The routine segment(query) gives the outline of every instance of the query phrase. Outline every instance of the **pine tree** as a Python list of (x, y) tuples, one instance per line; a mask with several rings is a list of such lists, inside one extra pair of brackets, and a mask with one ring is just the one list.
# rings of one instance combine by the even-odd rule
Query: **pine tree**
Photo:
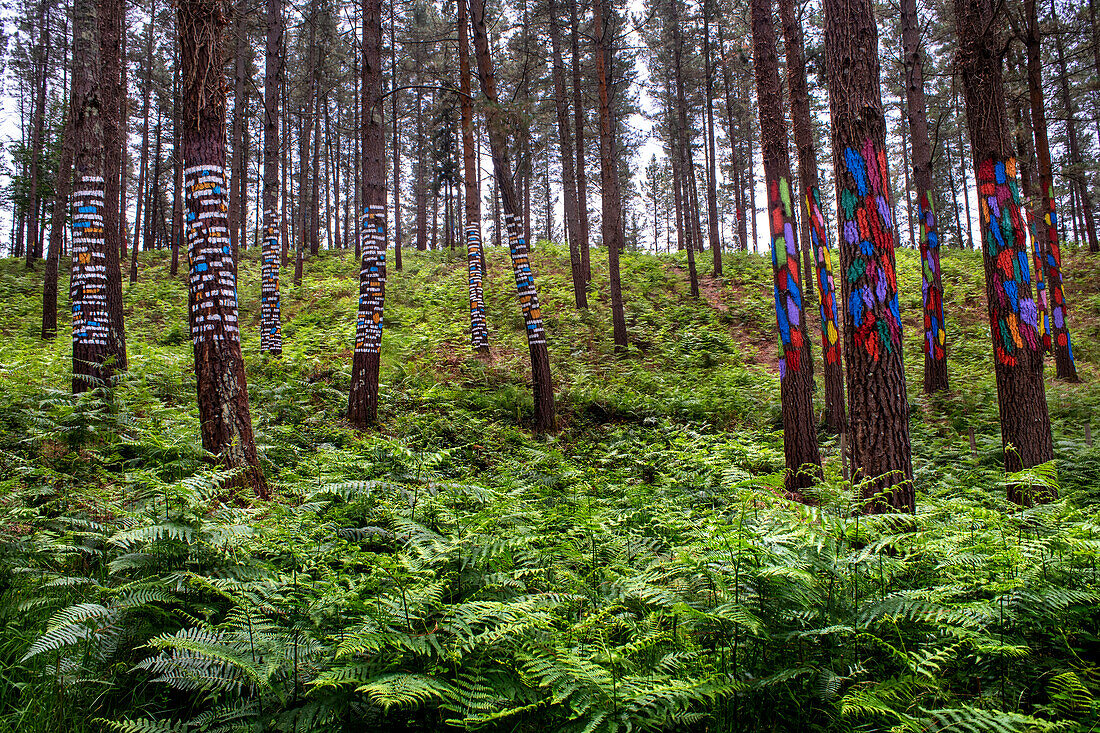
[(280, 256), (282, 231), (279, 212), (280, 114), (280, 92), (284, 70), (281, 52), (284, 25), (282, 0), (266, 0), (266, 29), (263, 132), (263, 237), (261, 261), (261, 351), (277, 356), (282, 353), (280, 285)]
[(902, 355), (902, 326), (898, 303), (892, 214), (885, 139), (886, 128), (880, 92), (877, 30), (871, 0), (824, 0), (826, 60), (832, 124), (832, 138), (841, 236), (839, 244), (842, 292), (848, 311), (843, 332), (849, 414), (848, 449), (869, 511), (899, 510), (912, 512), (915, 508), (908, 421), (909, 415)]
[[(1016, 471), (1053, 460), (1053, 442), (1043, 379), (1043, 360), (1036, 304), (1033, 299), (1016, 172), (1005, 109), (1001, 58), (1000, 19), (995, 0), (954, 0), (958, 37), (957, 63), (962, 80), (977, 184), (988, 309), (993, 344), (1004, 457), (1006, 471)], [(1032, 496), (1027, 487), (1010, 486), (1009, 498), (1021, 504), (1050, 498), (1049, 493)]]

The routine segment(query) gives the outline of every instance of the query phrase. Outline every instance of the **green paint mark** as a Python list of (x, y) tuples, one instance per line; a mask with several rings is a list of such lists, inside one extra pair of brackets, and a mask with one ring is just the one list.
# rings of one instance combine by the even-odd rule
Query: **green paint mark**
[(858, 206), (858, 200), (856, 194), (849, 189), (844, 189), (841, 194), (841, 205), (845, 213), (846, 220), (850, 220), (854, 218), (856, 209)]
[(791, 199), (791, 193), (789, 184), (786, 178), (781, 177), (779, 183), (780, 196), (783, 204), (785, 215), (788, 219), (792, 218)]
[(863, 259), (856, 259), (851, 265), (848, 272), (848, 283), (854, 283), (865, 273), (866, 264)]

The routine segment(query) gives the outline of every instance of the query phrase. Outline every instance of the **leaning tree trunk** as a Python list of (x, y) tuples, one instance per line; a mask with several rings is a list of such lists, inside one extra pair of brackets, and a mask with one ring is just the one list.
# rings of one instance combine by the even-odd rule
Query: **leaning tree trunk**
[(923, 348), (925, 356), (924, 391), (929, 394), (948, 389), (946, 346), (946, 328), (943, 309), (943, 289), (940, 266), (940, 234), (933, 204), (934, 196), (932, 181), (932, 149), (930, 143), (923, 80), (923, 63), (920, 45), (920, 31), (916, 0), (901, 0), (902, 35), (908, 123), (912, 144), (913, 181), (917, 199), (917, 212), (920, 230), (919, 246), (922, 264), (922, 288), (924, 320)]
[(1043, 218), (1038, 224), (1038, 249), (1042, 249), (1041, 272), (1045, 285), (1049, 317), (1049, 333), (1044, 335), (1046, 348), (1054, 353), (1057, 378), (1072, 382), (1078, 381), (1068, 323), (1068, 311), (1065, 301), (1061, 264), (1060, 242), (1058, 230), (1050, 150), (1042, 86), (1041, 34), (1035, 0), (1025, 0), (1027, 27), (1025, 39), (1030, 106), (1038, 166), (1039, 180), (1043, 198)]
[(283, 70), (281, 51), (283, 28), (283, 0), (267, 0), (266, 12), (265, 79), (264, 83), (263, 158), (264, 171), (262, 201), (264, 222), (263, 227), (264, 235), (261, 258), (261, 351), (277, 356), (282, 353), (280, 283), (281, 223), (279, 213), (279, 173), (281, 142), (279, 135), (279, 100)]
[(578, 309), (588, 308), (585, 272), (579, 242), (581, 238), (577, 186), (571, 124), (569, 119), (557, 11), (555, 0), (549, 0), (549, 17), (555, 109), (557, 116), (564, 199), (564, 212), (566, 221), (575, 304)]
[(823, 211), (817, 169), (817, 157), (809, 101), (801, 28), (795, 13), (794, 0), (778, 0), (786, 47), (788, 84), (791, 92), (791, 118), (799, 165), (799, 183), (804, 204), (802, 228), (804, 241), (809, 240), (815, 264), (814, 279), (816, 285), (821, 323), (821, 338), (823, 363), (826, 425), (835, 433), (845, 432), (844, 380), (837, 315), (836, 295), (827, 225)]
[(611, 91), (614, 87), (611, 78), (613, 66), (610, 39), (612, 10), (606, 6), (612, 0), (594, 0), (594, 15), (596, 26), (594, 50), (599, 91), (602, 221), (602, 236), (608, 252), (610, 291), (614, 343), (616, 351), (625, 351), (628, 343), (621, 288), (619, 256), (624, 244), (622, 213), (622, 203), (618, 170), (618, 159), (612, 125), (612, 112)]
[(787, 493), (801, 499), (802, 490), (814, 484), (821, 476), (821, 462), (815, 426), (812, 397), (813, 389), (812, 358), (805, 326), (795, 205), (791, 184), (791, 173), (776, 46), (776, 37), (769, 0), (751, 0), (751, 19), (758, 106), (761, 124), (762, 149), (768, 195), (776, 314), (780, 335), (780, 379), (786, 472), (784, 482)]
[(492, 158), (502, 206), (517, 290), (524, 318), (532, 368), (535, 428), (540, 433), (555, 432), (556, 426), (553, 390), (549, 359), (538, 294), (529, 264), (527, 244), (520, 231), (521, 223), (516, 211), (516, 194), (509, 160), (506, 131), (509, 126), (503, 110), (498, 101), (495, 78), (490, 53), (484, 13), (484, 0), (471, 0), (469, 9), (475, 44), (479, 80), (488, 104), (485, 112)]
[(126, 370), (126, 355), (120, 258), (122, 253), (121, 209), (120, 208), (123, 140), (122, 111), (125, 100), (122, 94), (124, 70), (121, 61), (121, 45), (123, 9), (122, 0), (100, 0), (98, 17), (100, 50), (99, 89), (102, 99), (104, 162), (104, 233), (106, 240), (106, 286), (109, 319), (108, 350), (118, 370)]
[[(995, 0), (954, 0), (959, 43), (957, 63), (963, 83), (967, 119), (976, 173), (988, 308), (992, 339), (1006, 472), (1015, 471), (1053, 460), (1053, 444), (1043, 378), (1043, 358), (1036, 305), (1032, 297), (1029, 267), (1010, 133), (1006, 116)], [(1053, 498), (1049, 492), (1032, 492), (1025, 486), (1014, 485), (1009, 487), (1009, 498), (1019, 504)]]
[(45, 267), (43, 297), (42, 324), (42, 339), (54, 339), (57, 334), (57, 309), (59, 266), (63, 241), (63, 229), (65, 222), (72, 177), (74, 136), (73, 121), (76, 111), (70, 100), (70, 105), (63, 128), (57, 180), (55, 188), (49, 240)]
[(825, 42), (840, 230), (841, 287), (848, 313), (843, 329), (849, 416), (848, 445), (856, 479), (861, 482), (866, 511), (898, 510), (912, 512), (915, 508), (908, 420), (909, 414), (902, 354), (902, 324), (899, 311), (884, 119), (880, 90), (877, 31), (871, 0), (824, 0)]
[(465, 236), (467, 248), (468, 283), (472, 349), (485, 356), (489, 351), (488, 335), (483, 288), (481, 215), (474, 135), (473, 107), (471, 93), (471, 73), (469, 61), (469, 25), (467, 15), (466, 0), (458, 0), (458, 34), (459, 38), (461, 135), (463, 148), (463, 169), (465, 192)]
[(225, 8), (221, 0), (184, 0), (178, 4), (182, 90), (182, 150), (184, 165), (185, 213), (190, 272), (190, 324), (194, 354), (203, 447), (218, 456), (228, 468), (241, 470), (239, 484), (266, 499), (268, 488), (259, 464), (250, 415), (245, 370), (239, 341), (236, 276), (228, 230), (226, 176), (226, 102), (221, 51)]
[(363, 0), (362, 89), (362, 140), (361, 195), (362, 205), (360, 233), (361, 242), (360, 291), (348, 415), (349, 421), (359, 429), (365, 429), (377, 423), (380, 356), (386, 277), (386, 177), (384, 153), (383, 104), (381, 62), (382, 35), (381, 0)]

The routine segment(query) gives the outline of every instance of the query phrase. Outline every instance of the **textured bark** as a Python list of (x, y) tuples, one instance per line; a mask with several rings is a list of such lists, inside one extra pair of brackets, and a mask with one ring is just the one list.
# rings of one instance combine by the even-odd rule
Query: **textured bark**
[[(320, 181), (322, 177), (321, 154), (320, 142), (322, 134), (320, 115), (320, 109), (321, 97), (318, 80), (315, 84), (317, 91), (315, 95), (313, 113), (311, 117), (313, 121), (314, 132), (312, 140), (312, 149), (310, 170), (311, 174), (310, 179), (311, 187), (309, 200), (310, 204), (308, 215), (309, 227), (309, 246), (311, 258), (317, 256), (320, 249)], [(318, 60), (315, 73), (319, 75), (320, 60)]]
[(39, 154), (42, 144), (47, 91), (49, 48), (49, 16), (46, 1), (40, 0), (39, 13), (37, 21), (40, 31), (36, 52), (37, 76), (35, 80), (33, 126), (31, 149), (29, 201), (29, 229), (26, 250), (26, 264), (29, 270), (35, 260), (43, 257), (41, 241), (39, 236), (41, 202), (38, 196), (39, 176), (40, 167)]
[(570, 0), (571, 26), (571, 60), (573, 107), (577, 157), (576, 176), (578, 230), (577, 235), (577, 245), (580, 255), (586, 283), (591, 281), (587, 184), (587, 173), (585, 161), (585, 147), (584, 126), (585, 118), (582, 89), (582, 79), (579, 43), (579, 0)]
[[(137, 253), (142, 239), (140, 235), (144, 201), (147, 187), (148, 153), (148, 138), (150, 123), (150, 104), (152, 87), (153, 39), (152, 19), (146, 24), (145, 71), (142, 110), (142, 132), (141, 155), (139, 164), (138, 193), (135, 216), (135, 232), (131, 250), (129, 280), (132, 284), (138, 280)], [(150, 19), (155, 18), (156, 8), (155, 0), (150, 5)], [(144, 242), (144, 249), (149, 250), (150, 242)]]
[(564, 194), (564, 211), (567, 230), (575, 304), (578, 309), (584, 309), (588, 307), (584, 265), (579, 244), (581, 237), (576, 175), (571, 123), (569, 119), (559, 27), (555, 0), (549, 0), (550, 30), (555, 109), (557, 115), (559, 146)]
[(1025, 40), (1030, 108), (1042, 201), (1042, 217), (1036, 228), (1037, 249), (1042, 251), (1040, 271), (1036, 275), (1044, 281), (1049, 317), (1049, 332), (1044, 334), (1045, 348), (1054, 352), (1058, 378), (1068, 381), (1078, 381), (1072, 350), (1061, 268), (1060, 244), (1048, 133), (1042, 84), (1042, 66), (1040, 43), (1041, 36), (1035, 0), (1025, 0), (1027, 23)]
[(528, 260), (528, 248), (520, 230), (521, 222), (516, 211), (516, 194), (509, 159), (506, 134), (507, 122), (498, 101), (495, 78), (489, 48), (484, 12), (484, 0), (471, 0), (469, 8), (474, 38), (479, 80), (488, 103), (485, 114), (494, 169), (506, 227), (517, 290), (524, 318), (532, 367), (535, 430), (541, 433), (550, 433), (556, 430), (554, 399), (550, 366), (538, 294)]
[(813, 276), (816, 287), (820, 319), (825, 401), (825, 423), (833, 433), (845, 432), (844, 382), (835, 286), (827, 223), (824, 216), (817, 170), (817, 159), (809, 100), (802, 35), (793, 0), (778, 0), (785, 41), (788, 86), (791, 94), (790, 112), (799, 168), (799, 180), (803, 203), (801, 243), (805, 254), (812, 253), (814, 263)]
[(708, 233), (710, 246), (712, 251), (713, 275), (722, 276), (722, 251), (717, 204), (717, 194), (716, 171), (717, 166), (714, 130), (712, 57), (710, 35), (710, 26), (711, 4), (705, 0), (702, 4), (704, 48), (705, 86), (706, 103), (705, 107), (708, 160), (707, 169), (706, 192), (708, 216)]
[(70, 105), (63, 128), (57, 180), (55, 188), (48, 249), (45, 266), (43, 296), (42, 323), (42, 339), (54, 339), (57, 334), (57, 307), (59, 266), (64, 236), (63, 232), (72, 179), (74, 135), (73, 122), (76, 112), (70, 95)]
[(786, 471), (784, 483), (788, 493), (799, 500), (803, 489), (812, 485), (821, 477), (821, 462), (815, 427), (812, 397), (813, 387), (812, 358), (805, 326), (794, 196), (790, 185), (791, 171), (776, 48), (776, 37), (769, 0), (751, 0), (751, 19), (755, 73), (769, 211), (776, 316), (780, 334), (780, 378)]
[(616, 143), (612, 126), (612, 105), (611, 94), (614, 87), (611, 77), (613, 66), (611, 42), (612, 11), (608, 6), (609, 0), (595, 0), (593, 7), (596, 26), (594, 50), (599, 91), (602, 220), (602, 235), (608, 255), (613, 337), (616, 351), (625, 351), (628, 344), (621, 289), (619, 255), (624, 245), (622, 210)]
[(679, 17), (679, 5), (681, 0), (671, 0), (670, 24), (673, 32), (673, 68), (676, 98), (676, 118), (675, 133), (678, 138), (677, 152), (680, 188), (678, 222), (683, 229), (689, 269), (689, 284), (692, 297), (698, 298), (700, 294), (694, 252), (697, 242), (693, 236), (698, 223), (698, 208), (692, 216), (691, 195), (693, 177), (687, 117), (687, 107), (682, 66), (682, 53), (683, 43)]
[[(735, 109), (734, 96), (735, 91), (731, 71), (732, 62), (727, 52), (724, 34), (724, 23), (720, 21), (718, 25), (718, 42), (721, 59), (727, 130), (730, 148), (729, 155), (734, 188), (738, 238), (738, 247), (740, 251), (748, 251), (747, 219), (745, 209), (744, 180), (743, 172), (744, 162), (741, 152), (741, 135), (736, 134), (735, 118), (742, 122), (741, 107)], [(739, 68), (743, 72), (743, 64)]]
[(924, 319), (924, 333), (923, 348), (925, 356), (924, 391), (929, 394), (948, 390), (946, 331), (943, 309), (943, 289), (940, 267), (940, 232), (933, 203), (932, 150), (929, 136), (925, 97), (923, 86), (923, 63), (916, 0), (901, 0), (901, 13), (905, 85), (909, 130), (912, 141), (913, 182), (917, 200), (917, 213), (920, 229), (919, 246), (922, 264), (922, 296)]
[(187, 236), (190, 268), (190, 317), (203, 445), (206, 450), (217, 455), (228, 468), (242, 470), (239, 483), (262, 499), (267, 497), (267, 485), (259, 465), (250, 416), (246, 379), (239, 339), (236, 290), (236, 273), (228, 234), (226, 177), (226, 100), (222, 73), (221, 38), (225, 21), (220, 0), (184, 0), (178, 4), (179, 16), (183, 108), (182, 143), (186, 197)]
[[(394, 186), (393, 191), (394, 213), (394, 236), (395, 266), (398, 271), (402, 271), (402, 245), (403, 239), (402, 226), (401, 189), (400, 181), (401, 169), (401, 138), (399, 125), (398, 102), (398, 94), (395, 81), (394, 88), (391, 95), (393, 136), (393, 172)], [(397, 61), (395, 36), (396, 16), (395, 4), (391, 2), (390, 42), (391, 56), (391, 80), (396, 80)]]
[(229, 229), (234, 259), (236, 261), (244, 232), (242, 217), (245, 207), (244, 196), (246, 189), (243, 184), (246, 178), (245, 151), (245, 130), (247, 110), (247, 93), (246, 80), (248, 56), (251, 52), (251, 46), (244, 27), (244, 14), (246, 10), (244, 3), (239, 1), (234, 9), (233, 32), (234, 47), (233, 60), (234, 86), (234, 101), (231, 136), (232, 140), (232, 150), (229, 201)]
[(481, 214), (474, 132), (473, 109), (471, 91), (471, 72), (469, 58), (469, 24), (467, 14), (466, 0), (458, 0), (458, 26), (460, 73), (460, 107), (461, 135), (463, 150), (463, 172), (465, 191), (465, 240), (467, 248), (467, 258), (472, 349), (481, 354), (487, 354), (489, 349), (483, 286)]
[(383, 106), (381, 61), (382, 36), (381, 0), (362, 0), (363, 39), (361, 103), (362, 117), (361, 220), (360, 292), (349, 404), (348, 419), (356, 428), (365, 429), (377, 424), (380, 354), (386, 278), (386, 175), (384, 155)]
[(261, 256), (261, 351), (277, 356), (282, 353), (280, 282), (281, 223), (278, 209), (280, 184), (279, 169), (281, 147), (279, 134), (280, 116), (280, 91), (284, 69), (280, 52), (283, 34), (283, 0), (266, 0), (266, 28), (263, 139), (263, 181), (262, 204), (264, 214), (262, 251)]
[[(959, 43), (957, 62), (962, 80), (977, 183), (983, 255), (1006, 471), (1015, 471), (1053, 460), (1053, 446), (1043, 378), (1043, 360), (1036, 306), (1032, 294), (1016, 170), (1005, 109), (997, 15), (993, 0), (954, 0)], [(1011, 486), (1008, 498), (1021, 504), (1051, 498), (1048, 493), (1030, 491), (1027, 487)]]
[(824, 0), (825, 40), (834, 158), (837, 181), (841, 285), (848, 316), (843, 327), (849, 414), (848, 446), (855, 479), (860, 482), (866, 511), (915, 511), (908, 419), (909, 415), (902, 355), (902, 326), (899, 312), (894, 249), (894, 222), (891, 212), (885, 140), (886, 127), (880, 93), (877, 29), (870, 0)]
[(120, 207), (123, 139), (121, 119), (124, 100), (121, 92), (123, 85), (121, 58), (121, 43), (123, 8), (122, 0), (99, 0), (100, 6), (98, 15), (100, 51), (100, 83), (99, 92), (102, 103), (101, 112), (103, 124), (104, 164), (104, 197), (103, 214), (106, 245), (106, 288), (109, 323), (107, 338), (108, 353), (114, 358), (115, 367), (121, 371), (127, 368), (120, 261), (122, 246), (121, 214)]
[(173, 277), (178, 274), (179, 252), (183, 237), (183, 168), (182, 145), (182, 113), (181, 86), (179, 76), (179, 64), (176, 63), (174, 73), (173, 96), (173, 107), (174, 165), (173, 174), (174, 186), (172, 228), (172, 248), (170, 273)]

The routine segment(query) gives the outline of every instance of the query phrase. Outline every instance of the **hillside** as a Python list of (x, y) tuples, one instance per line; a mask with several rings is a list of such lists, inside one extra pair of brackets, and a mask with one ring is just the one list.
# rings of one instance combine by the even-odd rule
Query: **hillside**
[(981, 262), (974, 252), (946, 251), (943, 260), (952, 393), (932, 400), (920, 395), (920, 279), (917, 253), (898, 251), (918, 512), (913, 520), (856, 515), (851, 485), (841, 479), (835, 437), (821, 433), (827, 475), (806, 507), (784, 500), (770, 261), (752, 254), (727, 254), (725, 279), (704, 278), (702, 300), (689, 298), (683, 258), (627, 253), (622, 264), (630, 352), (613, 354), (604, 268), (595, 249), (592, 310), (573, 310), (567, 251), (541, 242), (531, 256), (542, 300), (562, 430), (549, 440), (531, 436), (527, 350), (506, 252), (489, 248), (486, 296), (492, 354), (482, 361), (469, 350), (464, 252), (405, 253), (405, 270), (389, 269), (378, 433), (360, 435), (344, 423), (358, 283), (354, 257), (331, 251), (309, 261), (301, 288), (283, 285), (284, 354), (279, 360), (258, 353), (258, 253), (244, 252), (239, 270), (242, 333), (253, 419), (274, 502), (247, 508), (226, 500), (225, 480), (200, 450), (184, 277), (168, 278), (166, 252), (144, 253), (138, 283), (125, 288), (130, 371), (103, 396), (68, 394), (71, 345), (39, 341), (40, 275), (9, 259), (0, 266), (0, 731), (101, 730), (109, 719), (121, 730), (170, 730), (139, 721), (192, 721), (192, 730), (375, 730), (948, 730), (1090, 730), (1100, 715), (1097, 620), (1100, 448), (1085, 446), (1084, 426), (1100, 405), (1100, 261), (1082, 252), (1066, 255), (1067, 293), (1081, 385), (1047, 381), (1058, 470), (1036, 469), (1030, 480), (1057, 482), (1062, 500), (1022, 512), (1006, 503)]

